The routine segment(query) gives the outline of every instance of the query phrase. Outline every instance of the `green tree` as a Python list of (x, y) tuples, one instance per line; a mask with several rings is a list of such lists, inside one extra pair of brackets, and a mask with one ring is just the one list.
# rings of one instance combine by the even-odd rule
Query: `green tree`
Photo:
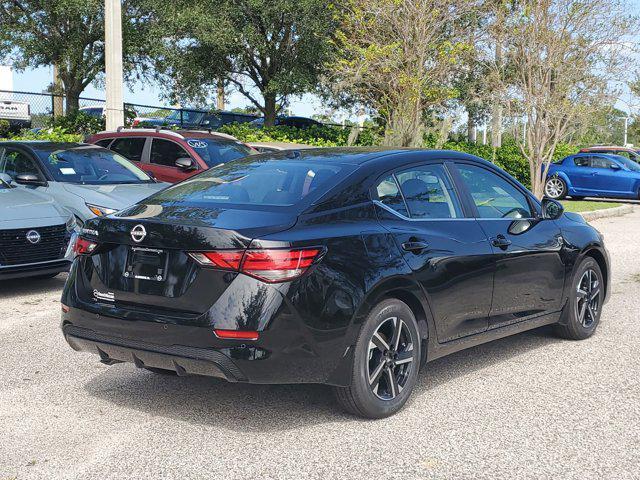
[(339, 57), (332, 66), (327, 83), (337, 97), (359, 103), (383, 117), (386, 124), (385, 143), (389, 145), (406, 146), (421, 146), (424, 129), (424, 112), (456, 96), (454, 80), (460, 57), (469, 46), (467, 39), (468, 18), (475, 4), (473, 0), (346, 0), (344, 15), (338, 35)]
[(265, 117), (265, 125), (272, 126), (280, 109), (286, 105), (289, 98), (315, 89), (325, 64), (333, 52), (331, 39), (336, 27), (333, 8), (323, 0), (177, 0), (156, 5), (158, 16), (157, 28), (164, 32), (165, 42), (159, 46), (156, 65), (162, 82), (166, 87), (172, 100), (183, 102), (210, 98), (221, 78), (247, 98)]
[[(78, 98), (88, 85), (99, 79), (104, 70), (104, 0), (0, 0), (0, 58), (18, 70), (57, 65), (66, 101), (67, 112), (77, 111), (79, 104)], [(140, 74), (145, 63), (141, 60), (151, 39), (145, 27), (149, 12), (143, 9), (139, 0), (123, 0), (123, 50), (125, 54), (124, 68), (130, 78)]]

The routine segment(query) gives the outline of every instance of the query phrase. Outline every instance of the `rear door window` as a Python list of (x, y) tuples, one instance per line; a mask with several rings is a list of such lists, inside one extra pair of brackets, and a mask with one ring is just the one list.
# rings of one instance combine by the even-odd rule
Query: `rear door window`
[(176, 161), (181, 158), (190, 158), (190, 156), (181, 146), (174, 142), (162, 139), (154, 138), (152, 141), (150, 156), (150, 163), (157, 165), (172, 167), (176, 167)]
[(390, 175), (382, 180), (376, 187), (377, 200), (383, 204), (404, 216), (409, 216), (405, 203), (399, 188), (393, 175)]
[(416, 167), (396, 173), (396, 177), (405, 200), (411, 218), (422, 219), (438, 219), (457, 218), (462, 216), (460, 205), (443, 165), (438, 164)]
[(138, 162), (142, 161), (142, 157), (144, 146), (146, 141), (146, 137), (127, 137), (123, 138), (116, 138), (110, 149), (120, 154), (129, 160)]
[(574, 164), (578, 167), (588, 167), (589, 165), (589, 161), (590, 157), (588, 156), (580, 156), (578, 157), (574, 157)]

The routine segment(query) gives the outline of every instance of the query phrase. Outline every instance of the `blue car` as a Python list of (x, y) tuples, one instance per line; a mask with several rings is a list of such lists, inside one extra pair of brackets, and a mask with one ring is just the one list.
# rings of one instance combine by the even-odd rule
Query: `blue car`
[(580, 153), (571, 155), (556, 163), (550, 165), (544, 189), (546, 196), (555, 199), (561, 199), (569, 196), (576, 200), (586, 197), (599, 197), (640, 199), (640, 164), (621, 156), (608, 154)]

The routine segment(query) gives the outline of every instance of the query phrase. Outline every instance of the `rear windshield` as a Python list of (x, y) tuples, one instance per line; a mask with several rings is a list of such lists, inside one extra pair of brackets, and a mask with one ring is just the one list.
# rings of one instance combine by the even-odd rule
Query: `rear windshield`
[(315, 162), (288, 160), (260, 159), (255, 157), (232, 162), (210, 169), (203, 173), (160, 192), (147, 199), (145, 203), (178, 203), (202, 207), (229, 204), (259, 206), (293, 206), (309, 196), (317, 198), (342, 179), (355, 168), (351, 165), (337, 164), (324, 164)]
[(207, 138), (186, 138), (187, 143), (196, 151), (209, 167), (212, 167), (256, 153), (254, 151), (242, 143), (230, 140), (219, 140)]

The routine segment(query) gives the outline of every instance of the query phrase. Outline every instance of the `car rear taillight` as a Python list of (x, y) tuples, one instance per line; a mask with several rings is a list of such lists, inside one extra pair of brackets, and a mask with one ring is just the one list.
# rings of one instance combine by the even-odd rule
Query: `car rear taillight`
[(81, 237), (77, 237), (76, 241), (74, 245), (73, 250), (76, 255), (89, 255), (94, 251), (98, 244), (89, 240), (85, 239)]
[(301, 276), (318, 258), (322, 250), (318, 248), (306, 248), (304, 249), (268, 249), (240, 251), (236, 250), (225, 250), (209, 252), (192, 252), (188, 254), (201, 265), (244, 273), (269, 283), (275, 283), (289, 281)]

